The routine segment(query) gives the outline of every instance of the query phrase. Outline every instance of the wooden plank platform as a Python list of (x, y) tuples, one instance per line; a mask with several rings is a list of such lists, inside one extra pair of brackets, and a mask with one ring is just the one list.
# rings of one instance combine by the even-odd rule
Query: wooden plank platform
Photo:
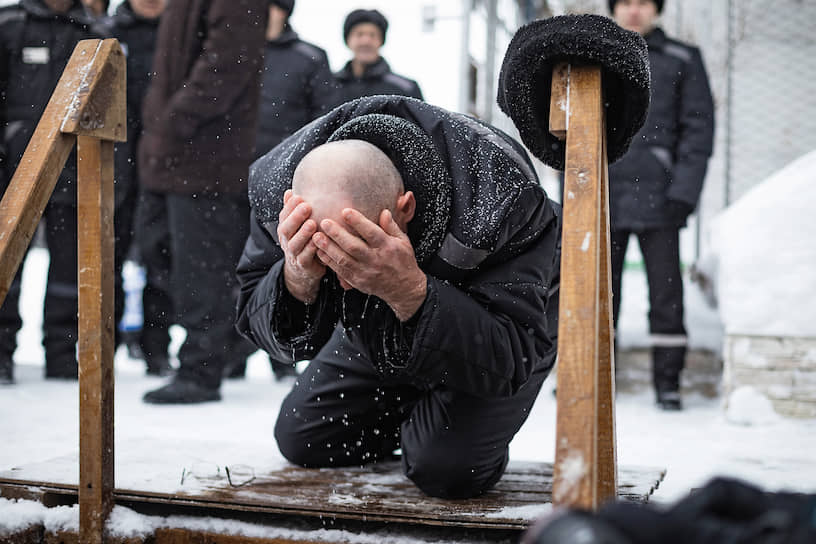
[[(188, 492), (183, 484), (173, 493), (151, 491), (148, 476), (142, 489), (114, 489), (116, 503), (159, 505), (165, 516), (174, 513), (174, 507), (196, 508), (219, 511), (223, 515), (232, 512), (251, 512), (304, 517), (386, 522), (424, 526), (443, 526), (504, 530), (521, 530), (550, 510), (553, 465), (548, 463), (512, 462), (497, 487), (480, 498), (465, 500), (443, 500), (426, 497), (403, 475), (398, 461), (362, 467), (323, 469), (307, 469), (291, 466), (255, 474), (255, 479), (235, 488), (222, 476), (207, 478), (198, 476)], [(0, 473), (0, 497), (36, 499), (47, 505), (71, 504), (78, 492), (75, 484), (40, 481), (35, 478), (36, 470), (19, 467), (13, 470)], [(663, 469), (619, 467), (619, 498), (646, 503), (665, 475)], [(60, 457), (59, 464), (65, 464), (68, 459)]]

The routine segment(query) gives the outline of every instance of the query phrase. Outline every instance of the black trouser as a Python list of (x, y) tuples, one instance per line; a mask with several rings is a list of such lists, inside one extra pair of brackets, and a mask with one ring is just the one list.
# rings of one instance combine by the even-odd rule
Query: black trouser
[(491, 488), (502, 476), (508, 460), (508, 445), (527, 417), (545, 377), (538, 373), (512, 398), (482, 399), (444, 386), (422, 391), (404, 380), (382, 379), (362, 353), (366, 352), (350, 342), (339, 327), (330, 340), (310, 363), (282, 404), (275, 429), (278, 446), (285, 457), (296, 464), (312, 467), (351, 466), (393, 458), (394, 449), (401, 448), (404, 474), (428, 495), (450, 498), (462, 498), (475, 496)]
[(246, 195), (185, 195), (167, 194), (166, 199), (171, 265), (170, 281), (172, 304), (180, 324), (188, 333), (178, 355), (180, 363), (178, 377), (195, 381), (206, 387), (215, 388), (220, 386), (223, 372), (228, 362), (243, 360), (256, 349), (238, 334), (234, 326), (238, 287), (235, 269), (248, 235), (249, 225), (249, 203)]
[(170, 341), (169, 326), (178, 321), (173, 311), (170, 284), (171, 258), (170, 249), (170, 237), (165, 195), (142, 190), (139, 196), (139, 202), (135, 220), (136, 242), (141, 263), (145, 268), (145, 284), (142, 295), (143, 313), (143, 325), (140, 337), (140, 346), (149, 367), (159, 359), (167, 358)]
[[(43, 341), (46, 363), (46, 376), (67, 376), (76, 375), (77, 369), (76, 357), (78, 296), (77, 291), (77, 211), (76, 206), (48, 203), (43, 213), (46, 242), (50, 257), (44, 303), (43, 326)], [(0, 356), (11, 358), (17, 346), (16, 335), (23, 324), (18, 309), (22, 271), (22, 265), (14, 279), (0, 311)]]
[[(683, 288), (679, 249), (679, 229), (670, 227), (634, 233), (637, 237), (645, 265), (649, 289), (649, 321), (652, 349), (653, 377), (656, 388), (663, 390), (677, 390), (680, 373), (684, 366), (687, 342), (686, 330), (683, 323)], [(621, 288), (624, 259), (631, 231), (613, 230), (611, 234), (611, 263), (613, 298), (613, 318), (616, 327), (621, 301)]]

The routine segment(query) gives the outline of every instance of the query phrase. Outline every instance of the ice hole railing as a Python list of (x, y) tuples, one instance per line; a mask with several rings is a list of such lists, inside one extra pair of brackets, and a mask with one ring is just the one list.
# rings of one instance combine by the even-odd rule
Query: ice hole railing
[(114, 465), (113, 405), (114, 305), (113, 158), (114, 142), (126, 140), (126, 68), (124, 55), (117, 39), (80, 41), (76, 46), (0, 203), (0, 303), (4, 300), (71, 150), (76, 143), (78, 164), (77, 186), (79, 338), (78, 343), (80, 420), (79, 541), (83, 543), (99, 543), (103, 541), (106, 520), (113, 505)]

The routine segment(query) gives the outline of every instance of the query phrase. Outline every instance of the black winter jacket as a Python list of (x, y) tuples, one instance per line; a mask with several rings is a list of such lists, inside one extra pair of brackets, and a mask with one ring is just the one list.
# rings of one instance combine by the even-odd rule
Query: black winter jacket
[(360, 78), (355, 77), (352, 70), (350, 61), (339, 71), (334, 74), (338, 85), (338, 105), (363, 96), (384, 95), (397, 95), (423, 99), (421, 91), (418, 85), (415, 81), (394, 73), (386, 61), (381, 56), (376, 63), (367, 66), (363, 74)]
[[(646, 122), (635, 137), (627, 154), (609, 168), (611, 225), (613, 229), (637, 231), (654, 228), (679, 227), (685, 224), (685, 213), (678, 215), (674, 210), (685, 207), (690, 212), (698, 203), (713, 143), (714, 117), (713, 102), (705, 69), (698, 49), (668, 38), (659, 27), (645, 37), (649, 48), (652, 95), (650, 109)], [(679, 206), (673, 206), (672, 200), (680, 202)]]
[(142, 103), (149, 84), (159, 19), (146, 19), (133, 12), (130, 2), (126, 0), (117, 9), (114, 15), (106, 20), (103, 25), (106, 34), (119, 40), (127, 60), (127, 142), (117, 142), (115, 149), (115, 181), (117, 206), (122, 204), (122, 200), (138, 183), (137, 159), (136, 152), (142, 129)]
[[(42, 0), (22, 0), (19, 4), (0, 8), (0, 137), (0, 159), (7, 156), (0, 164), (0, 193), (4, 192), (21, 158), (47, 104), (78, 41), (98, 37), (90, 30), (92, 21), (78, 0), (67, 14), (58, 14), (50, 10)], [(51, 200), (61, 204), (76, 204), (76, 154), (72, 152), (58, 181)]]
[(261, 81), (261, 94), (258, 119), (258, 134), (256, 144), (256, 158), (261, 156), (304, 125), (330, 110), (337, 103), (336, 88), (325, 51), (317, 46), (304, 41), (288, 25), (280, 37), (273, 41), (267, 41), (264, 53), (264, 70)]
[[(559, 222), (557, 206), (546, 196), (522, 147), (502, 132), (463, 115), (449, 112), (414, 99), (395, 96), (374, 96), (347, 103), (303, 128), (253, 164), (250, 176), (251, 232), (237, 270), (241, 289), (238, 306), (238, 330), (279, 360), (309, 360), (323, 347), (340, 323), (346, 336), (367, 355), (384, 378), (398, 374), (425, 389), (443, 385), (484, 397), (511, 396), (534, 376), (544, 379), (555, 358), (557, 299)], [(385, 302), (354, 290), (343, 293), (334, 275), (325, 276), (316, 302), (306, 307), (288, 294), (282, 282), (283, 253), (277, 241), (277, 219), (284, 191), (291, 186), (293, 170), (307, 152), (324, 142), (351, 138), (368, 140), (387, 152), (401, 173), (407, 190), (415, 191), (418, 212), (407, 228), (418, 262), (428, 278), (428, 292), (422, 308), (407, 322), (401, 323)]]

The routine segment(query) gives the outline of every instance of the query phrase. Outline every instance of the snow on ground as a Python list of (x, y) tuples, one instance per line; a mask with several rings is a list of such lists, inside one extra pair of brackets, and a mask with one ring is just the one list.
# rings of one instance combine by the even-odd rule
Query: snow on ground
[[(719, 400), (693, 396), (685, 398), (686, 410), (676, 413), (661, 412), (654, 405), (651, 391), (617, 395), (618, 458), (620, 464), (668, 468), (666, 478), (652, 499), (663, 504), (680, 498), (715, 474), (741, 477), (769, 489), (784, 488), (816, 492), (816, 469), (811, 452), (816, 451), (816, 422), (767, 417), (748, 392), (742, 391), (726, 415)], [(284, 464), (271, 433), (279, 404), (291, 384), (275, 382), (262, 353), (251, 357), (246, 381), (225, 381), (222, 402), (193, 406), (158, 406), (141, 403), (142, 393), (163, 383), (162, 379), (145, 376), (142, 362), (130, 359), (122, 348), (116, 354), (116, 384), (115, 397), (116, 481), (119, 488), (149, 476), (158, 489), (179, 489), (183, 469), (213, 465), (248, 465), (258, 472)], [(16, 385), (0, 388), (0, 472), (17, 466), (39, 464), (44, 479), (65, 480), (76, 474), (76, 466), (47, 460), (78, 454), (78, 387), (75, 382), (45, 381), (42, 377), (43, 354), (39, 344), (39, 317), (47, 254), (35, 248), (30, 255), (24, 274), (23, 304), (24, 325), (17, 354)], [(512, 460), (552, 461), (554, 453), (555, 419), (554, 379), (546, 383), (525, 425), (510, 446)], [(10, 500), (0, 502), (0, 529), (7, 528), (34, 514)], [(645, 296), (640, 283), (625, 279), (624, 295), (632, 300)], [(196, 484), (196, 477), (186, 479), (182, 489), (192, 490)], [(623, 308), (638, 308), (638, 304), (626, 299)], [(637, 336), (637, 326), (633, 325), (632, 334)], [(691, 322), (698, 308), (693, 306)]]

